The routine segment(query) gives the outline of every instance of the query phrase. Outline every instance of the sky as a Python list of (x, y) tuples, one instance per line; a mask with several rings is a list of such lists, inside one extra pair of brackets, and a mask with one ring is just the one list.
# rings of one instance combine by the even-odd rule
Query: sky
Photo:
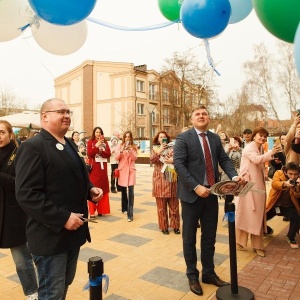
[[(146, 64), (148, 69), (160, 71), (165, 59), (171, 57), (174, 52), (183, 52), (191, 48), (198, 55), (199, 63), (207, 62), (206, 51), (202, 40), (192, 36), (179, 24), (174, 24), (168, 27), (150, 31), (122, 31), (109, 28), (87, 21), (88, 27), (88, 36), (83, 46), (73, 54), (61, 56), (54, 55), (43, 50), (34, 40), (30, 29), (26, 29), (20, 37), (7, 42), (0, 42), (0, 88), (6, 87), (32, 107), (39, 105), (47, 99), (54, 96), (54, 79), (87, 60), (127, 62), (137, 65)], [(222, 101), (239, 89), (244, 79), (242, 70), (242, 66), (245, 61), (253, 59), (253, 44), (265, 43), (270, 52), (275, 51), (278, 39), (269, 33), (261, 24), (253, 10), (250, 15), (239, 23), (229, 24), (221, 34), (209, 41), (211, 55), (221, 76), (214, 75), (216, 83), (219, 87), (218, 94)], [(156, 0), (98, 0), (96, 6), (92, 12), (90, 17), (116, 25), (137, 28), (161, 24), (169, 21), (161, 14)], [(283, 103), (279, 110), (281, 119), (290, 118)]]

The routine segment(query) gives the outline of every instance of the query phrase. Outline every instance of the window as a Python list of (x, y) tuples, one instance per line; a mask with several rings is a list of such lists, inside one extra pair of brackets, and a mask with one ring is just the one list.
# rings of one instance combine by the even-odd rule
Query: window
[(140, 115), (144, 115), (144, 104), (142, 104), (138, 103), (137, 106), (137, 114)]
[(165, 102), (169, 102), (169, 92), (167, 88), (163, 88), (163, 101)]
[(170, 119), (169, 112), (169, 108), (164, 108), (163, 111), (163, 117), (164, 123), (169, 123), (169, 117)]
[(144, 81), (138, 80), (137, 79), (137, 84), (136, 88), (138, 92), (144, 92)]
[(138, 127), (137, 130), (138, 136), (139, 138), (143, 138), (145, 136), (144, 133), (145, 130), (144, 127)]
[(149, 85), (149, 99), (152, 100), (156, 100), (155, 84), (151, 83)]
[(152, 136), (153, 138), (156, 134), (156, 128), (152, 127)]
[(159, 122), (157, 121), (158, 119), (158, 114), (157, 114), (154, 112), (152, 112), (152, 122), (157, 123), (155, 122)]
[(173, 90), (173, 92), (174, 104), (179, 105), (178, 92), (177, 90)]

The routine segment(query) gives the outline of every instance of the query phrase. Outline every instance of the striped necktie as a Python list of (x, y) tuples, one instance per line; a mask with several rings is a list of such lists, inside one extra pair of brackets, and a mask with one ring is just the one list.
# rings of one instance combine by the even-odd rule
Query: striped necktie
[(209, 185), (212, 186), (215, 182), (214, 167), (213, 169), (212, 159), (210, 151), (207, 140), (206, 139), (206, 134), (204, 133), (200, 133), (201, 138), (202, 137), (204, 152), (205, 156), (205, 160), (206, 172), (207, 180)]

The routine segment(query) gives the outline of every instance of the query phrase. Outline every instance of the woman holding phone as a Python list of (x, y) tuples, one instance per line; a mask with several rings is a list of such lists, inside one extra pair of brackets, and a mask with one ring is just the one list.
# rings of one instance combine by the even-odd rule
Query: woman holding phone
[(94, 127), (91, 139), (87, 143), (87, 152), (89, 163), (91, 167), (91, 171), (89, 174), (90, 180), (94, 186), (100, 187), (103, 191), (103, 195), (102, 199), (98, 203), (94, 203), (88, 200), (89, 212), (91, 218), (95, 218), (95, 213), (97, 209), (98, 216), (102, 216), (104, 214), (110, 214), (109, 193), (109, 183), (107, 169), (107, 160), (111, 155), (110, 147), (104, 137), (103, 130), (99, 127)]
[(173, 166), (173, 150), (170, 146), (170, 137), (165, 130), (160, 130), (155, 136), (153, 140), (153, 148), (150, 157), (150, 161), (154, 164), (153, 181), (153, 189), (152, 194), (156, 199), (159, 228), (165, 236), (169, 234), (169, 226), (174, 229), (174, 234), (180, 234), (179, 200), (176, 195), (177, 191), (177, 175)]
[[(137, 158), (137, 146), (133, 142), (133, 136), (131, 131), (126, 131), (123, 135), (122, 139), (122, 143), (117, 145), (115, 153), (115, 159), (120, 162), (118, 163), (119, 174), (118, 183), (121, 188), (122, 198), (122, 213), (127, 214), (128, 222), (133, 221), (133, 216), (134, 194), (134, 186), (136, 183), (136, 173), (135, 162)], [(127, 206), (127, 211), (123, 209)]]

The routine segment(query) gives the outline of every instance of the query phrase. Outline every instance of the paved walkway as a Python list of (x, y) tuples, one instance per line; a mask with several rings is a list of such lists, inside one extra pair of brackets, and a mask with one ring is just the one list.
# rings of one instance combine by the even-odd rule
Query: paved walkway
[[(203, 284), (204, 296), (200, 297), (190, 292), (187, 279), (185, 275), (185, 265), (182, 252), (182, 242), (181, 235), (175, 235), (172, 230), (168, 236), (163, 235), (158, 229), (155, 199), (151, 196), (152, 184), (152, 168), (147, 165), (137, 165), (137, 184), (135, 188), (134, 220), (130, 223), (120, 209), (120, 194), (110, 194), (111, 215), (98, 218), (98, 224), (90, 223), (92, 242), (84, 245), (81, 250), (75, 279), (68, 292), (67, 300), (76, 300), (89, 299), (89, 292), (81, 290), (88, 280), (87, 262), (90, 257), (101, 256), (104, 262), (104, 273), (109, 276), (110, 282), (107, 294), (103, 295), (103, 299), (110, 300), (164, 300), (171, 300), (216, 299), (215, 294), (217, 288), (211, 285)], [(262, 258), (255, 255), (251, 250), (237, 253), (238, 273), (239, 286), (247, 287), (254, 293), (255, 299), (294, 300), (300, 299), (300, 249), (291, 249), (286, 241), (286, 232), (288, 223), (282, 221), (282, 217), (276, 217), (268, 223), (274, 228), (274, 236), (265, 239), (266, 249), (266, 257)], [(1, 300), (14, 300), (25, 299), (12, 260), (9, 250), (0, 249), (0, 282)], [(223, 202), (221, 199), (215, 258), (216, 272), (224, 280), (230, 281), (230, 268), (228, 244), (228, 224), (222, 221), (223, 215)], [(199, 252), (199, 241), (197, 247)]]

